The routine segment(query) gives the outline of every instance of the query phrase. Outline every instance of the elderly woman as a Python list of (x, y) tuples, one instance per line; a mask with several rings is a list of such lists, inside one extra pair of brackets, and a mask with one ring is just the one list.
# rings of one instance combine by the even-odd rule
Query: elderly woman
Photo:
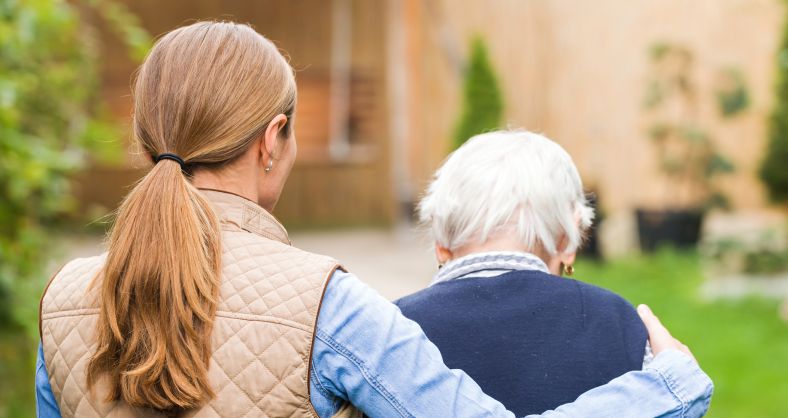
[[(593, 210), (587, 205), (578, 171), (566, 151), (544, 136), (524, 131), (499, 131), (476, 136), (450, 156), (438, 171), (419, 207), (422, 220), (431, 231), (440, 268), (428, 288), (397, 301), (403, 313), (420, 324), (429, 339), (437, 345), (448, 367), (465, 370), (490, 395), (499, 400), (519, 416), (554, 408), (575, 399), (587, 390), (607, 382), (625, 372), (642, 368), (647, 350), (647, 332), (632, 305), (613, 293), (585, 283), (560, 277), (573, 274), (576, 251), (593, 219)], [(529, 393), (523, 389), (534, 387), (541, 390)]]

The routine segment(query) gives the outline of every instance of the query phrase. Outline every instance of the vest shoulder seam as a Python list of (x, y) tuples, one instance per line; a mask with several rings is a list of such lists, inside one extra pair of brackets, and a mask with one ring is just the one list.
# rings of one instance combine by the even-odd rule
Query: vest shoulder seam
[(42, 315), (42, 319), (51, 319), (63, 317), (67, 317), (85, 315), (95, 315), (99, 314), (99, 308), (78, 308), (74, 309), (62, 310), (44, 313)]
[(311, 332), (311, 329), (306, 325), (293, 321), (273, 316), (256, 314), (248, 314), (226, 311), (216, 311), (216, 317), (253, 322), (265, 322), (284, 326), (300, 330), (306, 332)]

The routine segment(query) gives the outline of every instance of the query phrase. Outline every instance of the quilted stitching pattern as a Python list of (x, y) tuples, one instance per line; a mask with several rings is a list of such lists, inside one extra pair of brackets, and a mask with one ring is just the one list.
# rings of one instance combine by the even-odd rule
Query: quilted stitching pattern
[[(189, 417), (251, 417), (316, 416), (309, 401), (307, 378), (309, 357), (318, 308), (327, 279), (337, 266), (334, 260), (290, 247), (286, 233), (269, 213), (239, 197), (213, 192), (207, 196), (215, 203), (222, 220), (223, 268), (220, 289), (221, 296), (212, 336), (213, 352), (208, 373), (217, 398), (202, 408), (185, 415)], [(53, 281), (44, 297), (42, 312), (42, 334), (46, 362), (53, 390), (64, 417), (115, 417), (160, 416), (152, 411), (134, 409), (122, 404), (104, 402), (100, 384), (94, 394), (87, 391), (85, 376), (86, 365), (95, 348), (94, 332), (98, 316), (97, 287), (90, 285), (106, 260), (103, 256), (75, 260), (65, 266)]]

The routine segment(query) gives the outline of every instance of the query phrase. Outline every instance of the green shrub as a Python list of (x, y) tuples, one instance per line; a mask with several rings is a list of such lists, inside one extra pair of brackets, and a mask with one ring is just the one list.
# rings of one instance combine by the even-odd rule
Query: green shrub
[(788, 24), (784, 29), (781, 47), (778, 57), (777, 80), (775, 95), (774, 109), (770, 120), (769, 135), (770, 141), (767, 149), (767, 153), (760, 170), (760, 176), (768, 188), (771, 198), (776, 202), (788, 202)]
[(470, 58), (465, 73), (463, 91), (462, 114), (454, 132), (453, 149), (459, 148), (468, 139), (477, 134), (499, 128), (503, 114), (503, 101), (497, 78), (492, 68), (487, 49), (483, 41), (477, 37), (472, 40)]
[[(117, 149), (118, 131), (101, 106), (98, 61), (98, 32), (83, 20), (73, 2), (53, 0), (0, 1), (0, 323), (22, 325), (32, 332), (36, 330), (37, 302), (42, 282), (49, 276), (44, 271), (50, 250), (46, 229), (75, 208), (70, 187), (69, 177), (85, 165), (90, 156), (107, 156)], [(149, 38), (123, 6), (107, 1), (91, 0), (84, 2), (108, 21), (131, 47), (133, 55), (139, 56), (149, 43)]]

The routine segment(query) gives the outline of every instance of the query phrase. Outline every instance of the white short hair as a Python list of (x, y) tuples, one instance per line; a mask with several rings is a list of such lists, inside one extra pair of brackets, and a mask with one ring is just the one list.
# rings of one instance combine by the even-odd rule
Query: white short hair
[(514, 234), (530, 250), (542, 249), (552, 255), (558, 253), (559, 238), (566, 236), (567, 244), (563, 252), (576, 251), (581, 244), (586, 230), (590, 227), (594, 215), (593, 209), (588, 206), (579, 174), (569, 154), (558, 144), (541, 135), (521, 130), (491, 132), (475, 136), (450, 155), (435, 175), (419, 205), (420, 219), (429, 229), (436, 243), (453, 251), (468, 244), (482, 244), (501, 234)]

